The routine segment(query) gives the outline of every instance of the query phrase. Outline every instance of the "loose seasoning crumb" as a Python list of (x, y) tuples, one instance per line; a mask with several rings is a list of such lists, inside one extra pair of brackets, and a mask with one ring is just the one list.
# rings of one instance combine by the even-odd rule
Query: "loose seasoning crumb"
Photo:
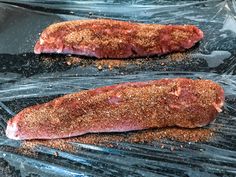
[[(104, 145), (108, 147), (113, 147), (114, 145), (110, 142), (116, 143), (120, 142), (139, 143), (151, 143), (156, 141), (160, 141), (164, 139), (189, 143), (194, 142), (204, 142), (208, 141), (212, 138), (214, 134), (214, 130), (209, 128), (183, 129), (185, 128), (165, 128), (161, 129), (153, 129), (140, 131), (121, 133), (106, 133), (88, 134), (81, 136), (70, 138), (63, 139), (47, 140), (32, 140), (24, 141), (22, 145), (22, 149), (29, 149), (33, 150), (36, 147), (40, 145), (57, 149), (64, 151), (72, 152), (76, 151), (75, 147), (68, 142), (77, 142), (86, 144), (99, 145)], [(160, 148), (164, 148), (164, 144), (161, 144)], [(171, 151), (174, 151), (174, 147), (171, 147)], [(55, 151), (55, 156), (59, 155)], [(182, 144), (180, 147), (183, 148)]]
[(104, 68), (100, 65), (96, 68), (98, 68), (98, 70), (102, 70)]
[(166, 64), (162, 62), (160, 65), (163, 66)]
[(59, 154), (56, 150), (54, 153), (54, 157), (55, 155), (56, 157), (60, 155)]

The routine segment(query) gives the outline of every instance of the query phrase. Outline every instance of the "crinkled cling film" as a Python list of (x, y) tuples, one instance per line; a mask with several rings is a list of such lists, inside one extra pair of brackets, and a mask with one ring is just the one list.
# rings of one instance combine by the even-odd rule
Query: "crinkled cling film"
[[(30, 0), (20, 1), (7, 0), (0, 3), (0, 105), (0, 176), (130, 176), (215, 176), (236, 176), (236, 169), (236, 75), (236, 0), (174, 1), (120, 0), (72, 1), (34, 1)], [(123, 82), (151, 80), (165, 78), (184, 77), (198, 79), (209, 79), (218, 83), (224, 88), (226, 100), (223, 111), (212, 124), (206, 127), (199, 129), (190, 130), (174, 128), (156, 129), (125, 133), (111, 133), (89, 134), (74, 138), (54, 140), (14, 141), (5, 137), (6, 121), (27, 106), (46, 102), (64, 94)], [(184, 52), (176, 53), (160, 56), (141, 58), (133, 58), (128, 60), (116, 59), (98, 59), (73, 55), (44, 54), (34, 55), (33, 48), (35, 43), (43, 29), (53, 23), (67, 20), (84, 19), (94, 19), (97, 18), (108, 18), (145, 23), (174, 24), (192, 24), (198, 26), (204, 33), (204, 39), (192, 48)]]

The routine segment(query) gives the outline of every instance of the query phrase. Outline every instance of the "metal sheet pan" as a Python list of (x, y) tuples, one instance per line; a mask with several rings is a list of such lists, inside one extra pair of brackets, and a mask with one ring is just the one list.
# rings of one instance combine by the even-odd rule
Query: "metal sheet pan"
[[(236, 0), (226, 1), (164, 1), (130, 0), (64, 1), (13, 1), (1, 1), (0, 6), (0, 114), (0, 176), (157, 176), (236, 176), (236, 171), (236, 70)], [(141, 81), (164, 78), (166, 77), (181, 77), (210, 79), (219, 83), (224, 87), (226, 94), (226, 103), (223, 112), (210, 127), (219, 127), (211, 141), (202, 143), (190, 143), (166, 140), (150, 143), (130, 143), (120, 142), (114, 147), (98, 146), (79, 143), (72, 144), (76, 150), (74, 153), (54, 149), (42, 146), (37, 147), (33, 153), (24, 154), (19, 151), (22, 142), (10, 140), (5, 137), (4, 130), (8, 119), (27, 106), (48, 101), (63, 94), (128, 81)], [(55, 22), (76, 19), (88, 19), (90, 18), (109, 18), (147, 23), (176, 24), (193, 24), (199, 26), (205, 33), (205, 39), (191, 49), (183, 53), (172, 54), (150, 58), (144, 58), (128, 60), (112, 60), (106, 61), (74, 56), (58, 55), (33, 55), (33, 47), (41, 31), (50, 24)], [(72, 64), (75, 59), (76, 64)], [(165, 148), (160, 148), (163, 144)], [(56, 157), (54, 152), (58, 152)]]

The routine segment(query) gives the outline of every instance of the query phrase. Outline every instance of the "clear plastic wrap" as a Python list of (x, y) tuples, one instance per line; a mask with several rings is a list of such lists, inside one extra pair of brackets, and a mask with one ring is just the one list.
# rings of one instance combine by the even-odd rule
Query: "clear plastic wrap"
[[(0, 174), (11, 176), (15, 175), (28, 176), (32, 175), (47, 176), (152, 176), (158, 175), (163, 176), (204, 176), (219, 175), (234, 176), (236, 172), (236, 90), (236, 6), (235, 0), (221, 1), (214, 0), (204, 1), (164, 1), (130, 0), (64, 1), (10, 1), (0, 3), (0, 97), (0, 162)], [(223, 113), (209, 126), (213, 128), (217, 127), (214, 137), (211, 141), (190, 143), (167, 140), (150, 144), (146, 143), (107, 142), (116, 143), (115, 147), (98, 146), (79, 143), (72, 144), (75, 149), (74, 153), (37, 145), (33, 152), (23, 153), (19, 150), (22, 142), (7, 139), (4, 133), (7, 120), (25, 107), (35, 104), (45, 102), (61, 95), (87, 89), (129, 81), (143, 81), (164, 78), (166, 77), (181, 77), (211, 79), (222, 85), (225, 90), (226, 102)], [(142, 58), (127, 60), (97, 60), (93, 58), (64, 55), (33, 55), (33, 46), (44, 28), (55, 22), (78, 19), (93, 19), (95, 18), (108, 18), (146, 23), (177, 24), (194, 24), (204, 31), (205, 37), (201, 42), (191, 49), (185, 52), (147, 58)]]

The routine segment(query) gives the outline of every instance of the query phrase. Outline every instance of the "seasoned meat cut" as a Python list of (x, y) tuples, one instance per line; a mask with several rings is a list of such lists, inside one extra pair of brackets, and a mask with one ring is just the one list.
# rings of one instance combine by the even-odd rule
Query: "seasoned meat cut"
[(195, 26), (191, 25), (171, 25), (149, 24), (134, 23), (107, 19), (96, 19), (94, 20), (84, 20), (70, 21), (53, 24), (46, 28), (42, 33), (39, 40), (34, 47), (34, 51), (36, 54), (45, 53), (61, 53), (74, 54), (102, 58), (118, 58), (141, 57), (166, 54), (172, 52), (183, 51), (192, 47), (192, 46), (203, 38), (203, 32)]
[(70, 137), (95, 132), (122, 132), (152, 128), (176, 126), (181, 127), (192, 128), (205, 126), (215, 119), (217, 114), (220, 112), (224, 101), (224, 91), (219, 85), (209, 80), (194, 80), (181, 78), (175, 79), (164, 79), (144, 82), (124, 83), (116, 85), (103, 87), (91, 90), (83, 91), (66, 95), (46, 103), (29, 107), (19, 112), (16, 116), (9, 120), (6, 131), (6, 135), (10, 138), (18, 140), (27, 139), (50, 139)]

